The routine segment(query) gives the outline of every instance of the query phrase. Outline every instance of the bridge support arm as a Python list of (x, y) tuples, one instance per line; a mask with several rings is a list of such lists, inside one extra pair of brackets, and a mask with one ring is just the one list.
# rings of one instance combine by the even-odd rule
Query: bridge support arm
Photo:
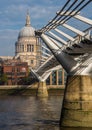
[(57, 47), (45, 34), (42, 34), (41, 37), (42, 39), (46, 44), (52, 52), (56, 58), (66, 71), (67, 73), (71, 73), (77, 66), (77, 63), (74, 59), (64, 52)]
[(63, 44), (63, 45), (67, 45), (67, 42), (55, 34), (50, 31), (48, 32)]
[(56, 28), (54, 30), (62, 35), (72, 41), (76, 40), (75, 39), (69, 35), (60, 30)]
[(74, 17), (77, 19), (90, 25), (92, 25), (92, 20), (87, 18), (80, 15), (75, 15)]
[(61, 25), (68, 29), (82, 36), (85, 36), (85, 33), (69, 25), (64, 23), (64, 24)]
[[(75, 18), (87, 24), (92, 25), (92, 20), (88, 18), (84, 17), (80, 15), (79, 14), (73, 15), (76, 13), (74, 12), (73, 12), (70, 14), (69, 10), (66, 14), (65, 11), (64, 11), (60, 13), (61, 16), (65, 15), (63, 16), (70, 16), (68, 15), (73, 16), (74, 15), (74, 19)], [(58, 12), (57, 13), (58, 15)]]

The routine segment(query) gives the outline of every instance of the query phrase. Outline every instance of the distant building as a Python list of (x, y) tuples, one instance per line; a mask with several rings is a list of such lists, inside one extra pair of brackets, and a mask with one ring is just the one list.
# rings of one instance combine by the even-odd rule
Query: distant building
[(10, 85), (14, 85), (19, 84), (20, 80), (23, 78), (28, 76), (28, 66), (27, 62), (22, 62), (19, 60), (8, 60), (2, 63), (2, 74), (5, 74), (7, 76), (8, 80), (7, 84)]
[(33, 69), (37, 68), (40, 64), (41, 54), (41, 50), (40, 52), (41, 48), (41, 44), (39, 42), (39, 38), (35, 36), (35, 29), (31, 26), (29, 13), (27, 13), (26, 19), (26, 23), (24, 27), (20, 30), (18, 37), (18, 39), (15, 44), (15, 58), (17, 59), (21, 59), (21, 61), (26, 62), (28, 63), (29, 67), (32, 67)]
[[(35, 36), (35, 29), (31, 26), (29, 13), (27, 13), (25, 26), (21, 29), (18, 35), (18, 38), (15, 44), (15, 55), (14, 57), (8, 56), (0, 56), (0, 73), (6, 74), (8, 79), (8, 85), (14, 85), (19, 84), (20, 80), (25, 77), (28, 76), (28, 68), (37, 69), (41, 64), (42, 63), (47, 59), (47, 56), (44, 52), (44, 56), (42, 53), (42, 45), (44, 46), (43, 42), (39, 37)], [(61, 70), (53, 71), (50, 75), (47, 80), (46, 79), (47, 84), (52, 85), (62, 85), (66, 82), (65, 81), (66, 76), (65, 76), (63, 68)], [(48, 55), (50, 55), (50, 52), (48, 52)], [(46, 53), (46, 50), (45, 51)], [(45, 58), (42, 58), (43, 57)]]
[(0, 62), (6, 60), (13, 59), (13, 56), (0, 56)]

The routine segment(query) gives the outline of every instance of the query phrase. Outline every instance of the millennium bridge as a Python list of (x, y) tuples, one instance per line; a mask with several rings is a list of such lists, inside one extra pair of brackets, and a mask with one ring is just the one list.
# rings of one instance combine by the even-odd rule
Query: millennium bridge
[[(40, 37), (44, 43), (46, 45), (42, 47), (48, 51), (43, 52), (46, 53), (47, 57), (45, 58), (44, 56), (42, 64), (37, 70), (31, 70), (33, 77), (39, 81), (38, 94), (38, 96), (42, 97), (46, 97), (48, 96), (48, 92), (45, 83), (46, 80), (53, 70), (55, 70), (59, 69), (63, 67), (67, 73), (67, 79), (65, 89), (63, 102), (60, 119), (60, 124), (61, 126), (80, 127), (92, 127), (92, 20), (88, 18), (81, 15), (81, 10), (83, 10), (88, 4), (92, 4), (92, 0), (67, 0), (67, 1), (60, 11), (56, 12), (56, 16), (51, 20), (42, 28), (36, 31), (36, 35)], [(84, 30), (80, 30), (72, 25), (70, 21), (71, 19), (78, 24), (79, 24), (80, 20), (83, 26)], [(61, 28), (66, 28), (68, 33), (64, 32)], [(72, 32), (77, 35), (72, 36)], [(86, 29), (84, 28), (87, 27)], [(63, 36), (64, 38), (61, 37)], [(50, 52), (52, 53), (47, 53)]]

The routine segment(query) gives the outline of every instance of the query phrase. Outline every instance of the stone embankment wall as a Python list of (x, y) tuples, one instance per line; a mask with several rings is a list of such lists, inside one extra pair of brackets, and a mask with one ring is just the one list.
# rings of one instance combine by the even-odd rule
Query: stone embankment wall
[[(13, 95), (26, 95), (26, 96), (30, 95), (34, 95), (35, 96), (37, 94), (38, 84), (33, 84), (35, 85), (12, 85), (10, 86), (6, 85), (0, 86), (0, 96)], [(60, 95), (63, 90), (64, 92), (64, 85), (60, 86), (62, 85), (47, 85), (48, 91), (49, 94), (52, 95), (56, 95), (56, 94)]]
[[(18, 89), (23, 88), (24, 88), (28, 89), (26, 88), (31, 89), (37, 89), (38, 88), (38, 84), (33, 84), (35, 85), (0, 85), (0, 89), (15, 89), (20, 88)], [(47, 85), (47, 88), (50, 89), (64, 89), (65, 86), (63, 85)]]

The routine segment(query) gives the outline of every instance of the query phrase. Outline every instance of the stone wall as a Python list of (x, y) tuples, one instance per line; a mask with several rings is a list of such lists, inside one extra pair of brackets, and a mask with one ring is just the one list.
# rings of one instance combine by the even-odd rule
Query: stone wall
[[(0, 89), (10, 89), (23, 88), (33, 89), (37, 89), (38, 88), (38, 84), (33, 84), (35, 85), (0, 85)], [(50, 89), (64, 89), (66, 87), (63, 85), (47, 85), (47, 88)]]

